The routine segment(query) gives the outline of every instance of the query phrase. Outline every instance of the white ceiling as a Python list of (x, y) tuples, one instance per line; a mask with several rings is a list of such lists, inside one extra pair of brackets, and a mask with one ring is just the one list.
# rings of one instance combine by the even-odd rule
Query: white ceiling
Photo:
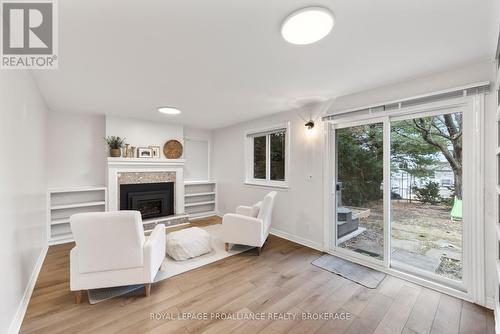
[[(280, 36), (280, 25), (288, 14), (311, 3), (298, 0), (256, 0), (246, 1), (224, 0), (74, 0), (58, 1), (60, 19), (59, 70), (35, 71), (35, 77), (51, 110), (62, 112), (84, 112), (127, 116), (180, 123), (199, 128), (217, 128), (296, 107), (298, 103), (316, 98), (325, 99), (386, 84), (494, 56), (497, 26), (494, 20), (495, 0), (319, 0), (312, 4), (326, 6), (335, 13), (336, 23), (332, 33), (320, 42), (307, 46), (288, 45)], [(178, 106), (184, 113), (175, 117), (157, 114), (156, 107), (163, 105)]]

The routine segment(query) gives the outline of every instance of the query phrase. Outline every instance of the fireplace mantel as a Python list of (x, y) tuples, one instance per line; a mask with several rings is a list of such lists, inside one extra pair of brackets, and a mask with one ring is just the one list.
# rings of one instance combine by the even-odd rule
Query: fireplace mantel
[(108, 201), (108, 209), (111, 211), (119, 210), (119, 185), (118, 178), (121, 173), (145, 173), (170, 172), (175, 173), (175, 188), (174, 192), (175, 198), (175, 215), (184, 215), (184, 187), (183, 170), (185, 159), (166, 159), (144, 158), (108, 158), (107, 169)]
[(173, 159), (151, 158), (116, 158), (108, 157), (108, 168), (112, 166), (114, 167), (119, 166), (157, 166), (184, 166), (185, 162), (185, 159)]

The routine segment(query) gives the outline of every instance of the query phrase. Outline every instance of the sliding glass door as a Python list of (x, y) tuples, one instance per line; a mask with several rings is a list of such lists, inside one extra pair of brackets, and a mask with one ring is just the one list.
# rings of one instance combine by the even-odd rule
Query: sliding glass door
[(375, 123), (358, 125), (337, 128), (336, 133), (336, 222), (336, 243), (337, 247), (374, 259), (383, 260), (384, 256), (384, 226), (383, 161), (383, 137), (384, 127), (383, 123), (377, 122)]
[(439, 280), (443, 278), (458, 281), (462, 281), (462, 265), (463, 261), (462, 246), (462, 222), (463, 218), (462, 205), (463, 189), (462, 185), (463, 159), (463, 118), (461, 112), (427, 116), (396, 118), (391, 120), (391, 154), (390, 158), (391, 172), (391, 266)]
[(375, 263), (448, 286), (462, 288), (464, 260), (463, 248), (464, 234), (464, 196), (470, 187), (464, 186), (462, 175), (466, 167), (465, 160), (470, 159), (464, 140), (464, 124), (471, 120), (471, 112), (464, 121), (465, 108), (424, 110), (396, 116), (389, 115), (364, 121), (340, 122), (333, 125), (333, 208), (332, 220), (333, 247), (336, 253), (353, 257), (369, 263)]

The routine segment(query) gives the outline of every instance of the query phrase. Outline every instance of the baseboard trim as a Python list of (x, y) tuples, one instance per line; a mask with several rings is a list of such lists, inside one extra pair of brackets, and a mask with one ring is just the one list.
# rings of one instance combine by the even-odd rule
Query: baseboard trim
[(498, 303), (494, 303), (496, 304), (494, 308), (494, 312), (495, 328), (495, 333), (500, 334), (500, 321), (499, 317), (500, 317), (499, 311), (500, 311), (498, 308)]
[(19, 305), (15, 315), (10, 325), (7, 333), (12, 334), (17, 334), (21, 327), (28, 305), (36, 283), (38, 277), (47, 253), (49, 245), (45, 245), (42, 249), (36, 263), (31, 275), (30, 279), (27, 285), (21, 301)]
[(302, 245), (322, 252), (323, 248), (322, 244), (311, 240), (307, 239), (279, 230), (272, 228), (271, 227), (270, 234), (271, 234), (276, 236), (293, 242)]

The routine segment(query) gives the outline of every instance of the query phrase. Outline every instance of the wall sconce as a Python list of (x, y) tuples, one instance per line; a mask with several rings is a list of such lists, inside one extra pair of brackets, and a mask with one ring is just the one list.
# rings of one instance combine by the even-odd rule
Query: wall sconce
[(306, 132), (306, 136), (309, 138), (314, 138), (315, 136), (315, 131), (316, 133), (314, 126), (315, 124), (313, 120), (309, 120), (306, 124), (305, 122)]

